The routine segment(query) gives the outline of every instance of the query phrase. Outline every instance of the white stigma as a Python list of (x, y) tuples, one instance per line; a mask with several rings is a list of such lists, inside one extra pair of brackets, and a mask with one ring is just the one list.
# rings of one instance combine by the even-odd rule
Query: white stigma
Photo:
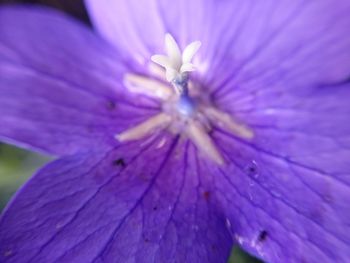
[[(147, 77), (134, 74), (126, 74), (124, 77), (124, 83), (127, 89), (131, 92), (160, 99), (162, 103), (162, 111), (154, 116), (139, 124), (128, 129), (120, 134), (116, 135), (116, 139), (122, 142), (140, 139), (150, 135), (160, 130), (168, 129), (171, 133), (178, 134), (189, 139), (197, 148), (201, 152), (217, 164), (221, 165), (225, 163), (224, 159), (217, 147), (213, 139), (209, 133), (214, 125), (223, 129), (237, 136), (247, 139), (251, 139), (254, 135), (252, 131), (244, 125), (237, 122), (228, 114), (219, 110), (202, 97), (204, 93), (198, 92), (193, 92), (193, 84), (189, 79), (189, 73), (197, 69), (191, 62), (201, 45), (201, 41), (195, 41), (186, 46), (182, 54), (178, 45), (175, 40), (170, 34), (166, 34), (165, 39), (165, 48), (167, 55), (155, 55), (151, 57), (152, 62), (165, 69), (165, 80), (169, 82), (173, 88), (165, 84), (161, 81)], [(151, 68), (153, 73), (156, 73), (156, 77), (159, 77), (159, 71), (153, 66)]]
[(192, 59), (199, 49), (201, 45), (201, 41), (197, 41), (190, 43), (184, 50), (182, 54), (180, 49), (174, 38), (170, 34), (166, 34), (165, 39), (165, 46), (167, 55), (155, 55), (151, 57), (151, 60), (157, 64), (165, 68), (166, 72), (166, 77), (167, 81), (172, 82), (178, 79), (182, 79), (187, 73), (195, 70), (195, 66), (191, 63)]

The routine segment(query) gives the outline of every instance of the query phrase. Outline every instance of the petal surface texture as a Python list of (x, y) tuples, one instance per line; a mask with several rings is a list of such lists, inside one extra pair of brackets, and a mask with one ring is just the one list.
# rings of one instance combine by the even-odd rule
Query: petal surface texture
[[(0, 261), (5, 263), (16, 262), (34, 262), (38, 263), (51, 262), (198, 262), (225, 262), (230, 252), (232, 240), (218, 209), (210, 200), (209, 196), (205, 193), (210, 182), (203, 176), (199, 177), (199, 169), (194, 148), (184, 144), (180, 144), (176, 138), (157, 138), (141, 146), (137, 143), (128, 144), (115, 148), (66, 157), (52, 163), (45, 167), (29, 181), (19, 193), (13, 204), (8, 207), (0, 222)], [(190, 147), (185, 155), (175, 155), (184, 147)], [(167, 139), (165, 144), (159, 145), (161, 139)]]
[[(350, 178), (350, 126), (349, 122), (350, 110), (350, 39), (348, 31), (350, 27), (350, 1), (333, 2), (329, 0), (284, 2), (272, 0), (264, 1), (175, 1), (146, 1), (141, 4), (136, 1), (102, 1), (106, 6), (87, 0), (96, 28), (122, 51), (131, 48), (141, 57), (160, 49), (164, 32), (170, 32), (182, 46), (195, 40), (203, 42), (196, 63), (198, 74), (206, 91), (211, 92), (216, 104), (252, 128), (255, 135), (252, 141), (245, 141), (229, 135), (218, 129), (213, 135), (231, 164), (229, 168), (219, 169), (203, 161), (203, 173), (210, 173), (216, 183), (218, 198), (222, 201), (233, 236), (244, 248), (270, 262), (344, 262), (349, 259), (350, 229)], [(135, 43), (133, 47), (120, 44), (115, 38), (127, 31), (125, 42)], [(126, 10), (122, 16), (113, 16), (113, 9)], [(103, 12), (109, 19), (104, 21)], [(153, 26), (142, 27), (148, 23)]]
[[(184, 1), (155, 0), (143, 1), (130, 0), (100, 1), (86, 0), (95, 27), (108, 44), (81, 26), (59, 15), (38, 10), (30, 12), (8, 9), (0, 11), (0, 54), (1, 86), (0, 91), (1, 121), (0, 136), (4, 139), (56, 154), (72, 154), (80, 150), (91, 150), (89, 154), (75, 154), (52, 163), (37, 174), (19, 193), (2, 217), (0, 224), (0, 262), (90, 262), (225, 262), (233, 239), (249, 251), (269, 262), (347, 262), (350, 257), (350, 123), (350, 87), (349, 83), (350, 67), (350, 4), (349, 0), (288, 1), (198, 0)], [(210, 162), (191, 145), (169, 137), (164, 137), (115, 147), (107, 150), (103, 145), (113, 145), (109, 138), (152, 112), (151, 102), (130, 99), (121, 84), (121, 76), (130, 65), (144, 65), (153, 54), (163, 54), (163, 38), (169, 32), (182, 48), (197, 39), (203, 44), (193, 61), (197, 69), (193, 79), (199, 79), (204, 92), (211, 94), (214, 104), (252, 129), (254, 133), (253, 140), (243, 140), (214, 127), (211, 135), (228, 164), (224, 167), (219, 167)]]
[(195, 63), (201, 75), (201, 81), (211, 89), (216, 89), (215, 95), (219, 96), (218, 91), (224, 93), (231, 90), (243, 81), (256, 80), (263, 77), (271, 79), (277, 78), (292, 81), (297, 85), (333, 80), (338, 80), (348, 74), (350, 61), (348, 32), (349, 22), (348, 15), (350, 2), (346, 0), (337, 1), (336, 6), (332, 0), (316, 0), (310, 1), (298, 0), (288, 3), (275, 0), (260, 1), (254, 0), (194, 0), (190, 1), (150, 0), (145, 1), (131, 0), (85, 0), (95, 28), (107, 39), (123, 52), (129, 53), (129, 57), (143, 65), (153, 54), (162, 54), (165, 33), (169, 33), (174, 37), (182, 49), (192, 42), (197, 40), (201, 41), (202, 45), (196, 57)]
[(129, 120), (147, 115), (148, 111), (144, 103), (142, 110), (131, 98), (127, 98), (128, 94), (122, 86), (122, 74), (126, 70), (121, 58), (116, 51), (83, 25), (75, 21), (67, 16), (45, 8), (19, 8), (0, 8), (0, 17), (0, 136), (3, 140), (58, 155), (72, 153), (78, 150), (91, 148), (99, 144), (109, 144), (114, 142), (113, 134), (121, 131), (130, 125)]

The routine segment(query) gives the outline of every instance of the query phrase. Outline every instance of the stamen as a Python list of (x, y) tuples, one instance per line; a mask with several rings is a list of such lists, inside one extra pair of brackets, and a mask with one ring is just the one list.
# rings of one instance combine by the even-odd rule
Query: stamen
[[(209, 134), (213, 125), (217, 125), (222, 128), (236, 135), (246, 139), (251, 139), (254, 135), (253, 131), (244, 125), (237, 122), (228, 114), (217, 109), (208, 102), (208, 98), (204, 97), (193, 85), (189, 79), (189, 73), (197, 68), (190, 62), (201, 46), (201, 42), (197, 41), (191, 43), (186, 47), (182, 54), (178, 45), (175, 40), (170, 34), (166, 34), (165, 39), (165, 47), (167, 55), (154, 55), (151, 59), (155, 64), (151, 65), (150, 70), (159, 77), (159, 65), (165, 69), (165, 74), (166, 80), (172, 85), (166, 86), (161, 82), (156, 80), (133, 74), (126, 74), (124, 78), (125, 85), (130, 91), (161, 99), (162, 101), (162, 112), (139, 124), (117, 135), (116, 138), (121, 142), (139, 139), (149, 135), (156, 130), (166, 129), (176, 134), (181, 134), (191, 140), (198, 150), (202, 152), (217, 164), (222, 165), (226, 162), (215, 144), (213, 139)], [(164, 74), (160, 78), (164, 78)]]
[(250, 139), (254, 137), (254, 135), (253, 131), (244, 125), (242, 124), (237, 123), (230, 115), (217, 109), (213, 107), (203, 107), (203, 110), (206, 115), (213, 123), (217, 123), (220, 127), (228, 130), (232, 133), (238, 136), (243, 138)]
[(149, 73), (150, 71), (151, 75), (163, 81), (167, 81), (166, 80), (164, 72), (164, 69), (158, 64), (157, 64), (152, 61), (148, 64)]
[(167, 100), (172, 96), (173, 92), (170, 88), (159, 81), (158, 81), (138, 75), (134, 74), (126, 74), (124, 77), (124, 83), (127, 88), (132, 92), (146, 95), (152, 97), (158, 98), (163, 100)]
[(225, 162), (223, 158), (215, 145), (205, 129), (201, 124), (201, 123), (197, 121), (193, 121), (188, 124), (187, 130), (187, 134), (199, 150), (200, 150), (204, 153), (219, 165), (223, 165)]
[(163, 129), (167, 127), (170, 123), (172, 119), (171, 116), (168, 115), (164, 113), (161, 113), (157, 115), (136, 126), (125, 131), (115, 136), (118, 141), (122, 142), (139, 139), (144, 137), (152, 133), (154, 130), (159, 129)]

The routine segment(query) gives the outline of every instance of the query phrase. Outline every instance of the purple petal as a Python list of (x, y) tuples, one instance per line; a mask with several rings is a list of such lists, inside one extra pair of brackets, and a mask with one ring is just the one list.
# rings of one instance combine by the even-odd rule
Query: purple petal
[(350, 106), (348, 100), (350, 96), (349, 76), (350, 60), (349, 54), (350, 36), (346, 33), (350, 25), (349, 13), (349, 2), (340, 2), (339, 6), (329, 1), (319, 1), (303, 7), (294, 16), (290, 16), (290, 22), (271, 38), (256, 45), (257, 49), (222, 78), (213, 85), (218, 105), (230, 112), (254, 130), (255, 138), (250, 142), (244, 141), (220, 131), (216, 138), (227, 157), (233, 163), (232, 167), (225, 170), (213, 171), (218, 179), (217, 186), (223, 194), (221, 198), (229, 213), (228, 217), (236, 240), (244, 247), (266, 260), (272, 262), (346, 262), (350, 256), (349, 252), (350, 232), (350, 197), (349, 186), (350, 126), (349, 122)]
[(159, 53), (164, 50), (164, 36), (167, 31), (164, 27), (161, 15), (157, 9), (157, 1), (127, 1), (119, 0), (113, 1), (103, 0), (101, 1), (85, 1), (92, 21), (94, 25), (102, 35), (117, 47), (121, 53), (126, 53), (130, 57), (142, 64), (149, 62), (152, 55)]
[[(194, 148), (190, 147), (186, 155), (179, 155), (175, 153), (185, 151), (189, 144), (179, 143), (177, 139), (163, 137), (144, 144), (140, 148), (139, 142), (101, 151), (96, 150), (88, 154), (71, 156), (54, 162), (44, 168), (22, 189), (4, 214), (0, 222), (0, 262), (7, 262), (168, 262), (226, 262), (232, 243), (232, 239), (225, 225), (225, 220), (215, 203), (210, 178), (198, 177), (203, 171), (198, 165)], [(165, 145), (158, 143), (166, 138)]]
[[(252, 6), (250, 2), (235, 1), (238, 8), (227, 8), (219, 2), (216, 8), (208, 9), (208, 15), (217, 10), (216, 18), (208, 21), (217, 21), (211, 42), (204, 42), (204, 59), (208, 59), (208, 70), (204, 75), (207, 85), (215, 91), (217, 104), (253, 128), (256, 135), (254, 141), (248, 143), (229, 136), (217, 136), (217, 141), (233, 164), (231, 168), (218, 171), (211, 166), (207, 167), (215, 179), (219, 198), (226, 209), (228, 224), (232, 226), (233, 235), (242, 246), (270, 262), (327, 262), (332, 261), (345, 262), (349, 258), (350, 224), (349, 204), (350, 198), (348, 187), (350, 147), (349, 143), (350, 125), (349, 87), (345, 83), (349, 76), (350, 60), (350, 39), (348, 33), (350, 25), (348, 0), (335, 4), (331, 1), (304, 2), (282, 3), (278, 4), (274, 1), (266, 2)], [(170, 13), (179, 9), (175, 8), (161, 12), (165, 21), (173, 17)], [(220, 24), (226, 17), (226, 22), (235, 25), (228, 30)], [(193, 12), (193, 24), (197, 25), (197, 12)], [(204, 30), (198, 30), (191, 37), (200, 35)], [(137, 15), (130, 17), (142, 24)], [(228, 16), (229, 12), (237, 12), (236, 16)], [(202, 5), (197, 5), (199, 13)]]
[(67, 16), (46, 8), (0, 8), (0, 70), (1, 74), (0, 83), (0, 137), (4, 140), (56, 154), (72, 153), (78, 149), (90, 148), (97, 144), (114, 143), (113, 135), (129, 126), (130, 119), (148, 116), (149, 111), (142, 106), (140, 100), (133, 102), (122, 88), (122, 74), (126, 71), (116, 51), (82, 25)]
[(288, 89), (309, 88), (319, 84), (329, 84), (343, 81), (348, 78), (350, 65), (350, 38), (348, 32), (350, 25), (350, 18), (347, 14), (350, 10), (350, 1), (339, 1), (336, 6), (332, 0), (322, 0), (320, 1), (294, 1), (287, 4), (279, 1), (265, 1), (252, 7), (248, 7), (246, 12), (236, 18), (235, 25), (218, 44), (218, 52), (214, 54), (206, 82), (209, 87), (214, 90), (214, 96), (223, 104), (236, 104), (238, 99), (250, 99), (254, 100), (255, 94), (261, 92), (282, 92)]
[[(78, 254), (84, 259), (113, 260), (117, 257), (122, 261), (131, 256), (136, 261), (164, 261), (165, 256), (181, 262), (224, 261), (230, 244), (224, 226), (228, 225), (237, 241), (250, 251), (271, 262), (311, 262), (346, 261), (349, 257), (349, 201), (348, 180), (349, 134), (349, 87), (345, 82), (350, 64), (348, 28), (349, 24), (349, 1), (335, 1), (321, 0), (307, 4), (303, 1), (286, 4), (278, 1), (266, 1), (254, 4), (246, 1), (193, 1), (189, 3), (164, 1), (145, 2), (133, 1), (115, 1), (122, 12), (117, 15), (112, 2), (95, 6), (93, 1), (89, 2), (90, 10), (101, 33), (114, 43), (117, 48), (139, 61), (145, 60), (162, 48), (164, 32), (171, 32), (182, 45), (198, 39), (203, 42), (200, 58), (207, 69), (200, 71), (207, 88), (215, 91), (217, 106), (232, 113), (255, 131), (255, 137), (252, 142), (243, 141), (217, 130), (213, 136), (225, 155), (233, 163), (226, 169), (218, 169), (201, 159), (199, 167), (191, 149), (186, 160), (165, 160), (171, 152), (150, 150), (138, 167), (132, 168), (128, 165), (119, 180), (109, 175), (93, 188), (88, 180), (87, 196), (98, 196), (91, 206), (75, 196), (75, 189), (69, 204), (64, 201), (62, 211), (73, 209), (63, 227), (58, 223), (67, 216), (60, 214), (57, 222), (46, 224), (47, 216), (52, 215), (52, 209), (26, 205), (26, 199), (37, 202), (30, 185), (36, 183), (42, 192), (49, 186), (42, 183), (40, 174), (25, 188), (5, 215), (2, 224), (4, 244), (16, 244), (35, 254), (29, 255), (37, 262), (54, 259), (75, 262)], [(36, 249), (31, 246), (23, 226), (30, 215), (38, 213), (44, 217), (39, 224), (39, 231), (31, 230), (30, 235), (40, 232), (40, 224), (46, 228), (58, 224), (59, 228), (44, 232), (47, 236), (37, 236)], [(2, 254), (8, 258), (22, 262), (20, 248), (7, 246)], [(104, 185), (109, 179), (115, 183), (113, 188), (107, 183), (110, 192), (120, 192), (119, 187), (127, 189), (116, 197), (117, 203), (106, 193)], [(141, 183), (135, 171), (148, 168), (147, 175), (155, 176)], [(163, 209), (152, 216), (149, 212), (156, 199)], [(90, 156), (94, 160), (109, 163), (104, 157)], [(65, 193), (66, 183), (55, 192)], [(199, 247), (185, 247), (194, 241)], [(164, 158), (154, 158), (154, 153), (161, 154)], [(184, 161), (186, 169), (178, 174), (179, 167), (183, 168)], [(163, 216), (170, 202), (170, 212)], [(78, 172), (67, 174), (67, 180)], [(122, 210), (111, 207), (122, 204)], [(206, 205), (215, 199), (215, 206)], [(14, 218), (24, 218), (18, 224)], [(89, 243), (98, 237), (96, 244)], [(23, 210), (26, 216), (18, 216)], [(73, 206), (75, 199), (80, 205)], [(216, 211), (223, 207), (226, 212)], [(22, 116), (24, 111), (14, 116)], [(165, 235), (158, 232), (164, 230)]]
[(258, 76), (263, 76), (270, 79), (277, 76), (297, 85), (309, 84), (325, 80), (338, 80), (344, 77), (350, 66), (350, 61), (348, 29), (350, 25), (350, 20), (348, 14), (350, 10), (350, 2), (346, 0), (339, 1), (335, 5), (333, 0), (308, 1), (298, 0), (287, 3), (275, 0), (254, 2), (241, 0), (229, 1), (201, 0), (186, 1), (155, 0), (145, 1), (132, 0), (100, 1), (86, 0), (87, 5), (94, 24), (101, 34), (108, 39), (121, 50), (142, 64), (148, 61), (151, 55), (157, 54), (163, 51), (165, 32), (171, 33), (183, 48), (192, 41), (198, 40), (203, 43), (198, 55), (196, 64), (200, 71), (202, 83), (210, 90), (214, 90), (217, 97), (222, 97), (234, 87), (238, 87), (242, 81), (250, 81)]
[(215, 174), (217, 187), (227, 212), (234, 236), (241, 245), (269, 262), (346, 262), (350, 256), (349, 244), (350, 240), (350, 173), (350, 124), (348, 120), (350, 113), (350, 84), (336, 84), (332, 86), (322, 86), (314, 87), (313, 92), (274, 94), (270, 99), (275, 101), (275, 106), (266, 109), (258, 107), (244, 117), (254, 130), (256, 135), (252, 142), (243, 141), (222, 131), (217, 131), (216, 138), (226, 156), (232, 163), (230, 167), (223, 169), (208, 168)]
[(200, 40), (203, 44), (199, 52), (198, 58), (205, 58), (204, 54), (211, 52), (217, 52), (218, 46), (213, 42), (220, 41), (213, 34), (223, 30), (223, 25), (232, 17), (234, 9), (239, 4), (232, 1), (220, 1), (219, 5), (217, 1), (209, 0), (193, 0), (189, 1), (183, 0), (176, 1), (164, 0), (151, 0), (147, 1), (129, 0), (117, 0), (113, 1), (105, 0), (97, 1), (89, 0), (85, 0), (92, 21), (97, 30), (107, 39), (122, 51), (128, 53), (128, 55), (141, 64), (149, 61), (151, 56), (155, 54), (162, 54), (164, 51), (164, 40), (166, 32), (173, 35), (182, 48), (196, 40)]

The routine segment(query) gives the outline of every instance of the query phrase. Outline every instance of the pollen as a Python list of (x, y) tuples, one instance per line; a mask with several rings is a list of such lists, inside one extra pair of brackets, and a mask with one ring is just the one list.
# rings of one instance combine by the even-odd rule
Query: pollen
[[(151, 67), (153, 72), (156, 72), (156, 76), (162, 78), (153, 78), (129, 73), (124, 76), (124, 83), (126, 88), (131, 92), (155, 98), (159, 100), (161, 104), (161, 111), (157, 114), (149, 119), (130, 128), (115, 136), (118, 141), (122, 142), (140, 139), (162, 130), (167, 130), (172, 133), (180, 135), (188, 139), (195, 145), (198, 150), (214, 162), (219, 165), (225, 164), (225, 160), (216, 145), (214, 140), (211, 135), (212, 128), (216, 126), (230, 133), (245, 139), (250, 139), (254, 137), (252, 130), (248, 127), (238, 122), (229, 114), (220, 110), (212, 104), (203, 96), (204, 92), (199, 92), (197, 88), (190, 79), (189, 74), (197, 69), (191, 61), (198, 51), (201, 45), (201, 41), (195, 41), (186, 46), (182, 52), (174, 38), (169, 34), (165, 34), (165, 45), (166, 55), (155, 55), (150, 58), (153, 63)], [(163, 69), (163, 75), (159, 75), (159, 69)]]

